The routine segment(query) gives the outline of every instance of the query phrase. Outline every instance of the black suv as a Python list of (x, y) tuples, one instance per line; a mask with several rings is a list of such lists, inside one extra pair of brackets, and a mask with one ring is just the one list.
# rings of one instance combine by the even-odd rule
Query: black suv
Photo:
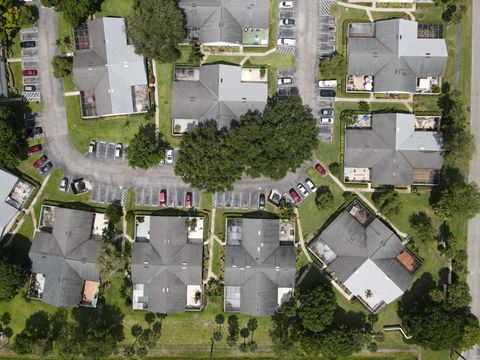
[(28, 40), (30, 41), (24, 41), (20, 42), (20, 47), (23, 48), (34, 48), (36, 46), (36, 42), (32, 40)]
[(336, 96), (336, 92), (334, 90), (328, 89), (321, 89), (320, 92), (320, 96), (323, 97), (334, 97)]

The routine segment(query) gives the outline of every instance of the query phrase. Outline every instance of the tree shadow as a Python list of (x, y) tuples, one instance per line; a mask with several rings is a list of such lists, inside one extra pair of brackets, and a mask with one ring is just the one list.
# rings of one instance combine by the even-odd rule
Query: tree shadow
[(429, 293), (432, 290), (437, 288), (437, 283), (435, 282), (431, 273), (424, 273), (421, 277), (417, 279), (409, 290), (405, 292), (398, 304), (398, 309), (397, 313), (401, 319), (405, 314), (410, 313), (411, 309), (417, 309), (425, 307), (432, 303)]
[(49, 336), (50, 328), (50, 323), (49, 314), (45, 311), (38, 311), (30, 316), (30, 317), (26, 319), (25, 324), (25, 330), (32, 338), (37, 339), (45, 339)]
[(345, 326), (349, 328), (358, 329), (363, 329), (371, 326), (371, 324), (367, 322), (367, 318), (365, 313), (361, 312), (347, 311), (341, 307), (337, 307), (334, 314), (334, 319), (332, 323), (336, 326)]

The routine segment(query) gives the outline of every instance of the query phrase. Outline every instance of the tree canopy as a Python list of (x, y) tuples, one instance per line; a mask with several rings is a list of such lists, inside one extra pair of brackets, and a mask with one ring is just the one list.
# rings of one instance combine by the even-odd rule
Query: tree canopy
[(324, 73), (337, 79), (344, 77), (347, 71), (348, 64), (347, 60), (343, 55), (339, 53), (335, 53), (332, 57), (325, 57), (321, 59), (319, 65), (322, 77)]
[(55, 7), (57, 11), (63, 12), (63, 16), (68, 23), (75, 27), (81, 24), (85, 19), (89, 15), (101, 10), (101, 5), (104, 0), (41, 0), (42, 5), (49, 7)]
[(322, 287), (317, 287), (312, 290), (302, 291), (298, 297), (299, 305), (297, 309), (297, 314), (304, 328), (314, 332), (321, 332), (332, 323), (334, 317), (334, 313), (337, 306), (335, 296), (332, 291), (327, 291)]
[(184, 14), (179, 8), (175, 0), (134, 0), (133, 10), (127, 18), (127, 35), (131, 40), (137, 53), (142, 54), (148, 58), (152, 58), (161, 63), (172, 63), (180, 57), (180, 52), (177, 45), (185, 39), (186, 35), (184, 27)]
[(24, 285), (26, 281), (28, 268), (24, 262), (18, 261), (17, 257), (10, 253), (10, 251), (7, 252), (3, 251), (0, 255), (0, 301), (7, 301), (12, 299)]
[(36, 7), (32, 5), (20, 4), (20, 2), (12, 0), (0, 0), (0, 41), (4, 42), (7, 45), (11, 45), (11, 41), (12, 39), (20, 28), (30, 26), (34, 24), (37, 18), (38, 14)]
[(399, 212), (401, 208), (401, 202), (398, 194), (393, 187), (388, 187), (385, 191), (381, 191), (373, 193), (372, 198), (374, 202), (379, 208), (380, 211), (387, 216), (390, 216)]
[(53, 69), (53, 73), (56, 78), (62, 78), (67, 76), (71, 74), (73, 70), (73, 59), (74, 58), (65, 56), (55, 55), (53, 58), (52, 63)]
[(165, 155), (165, 148), (169, 145), (162, 141), (161, 134), (159, 134), (159, 139), (155, 140), (155, 126), (152, 124), (141, 125), (138, 131), (129, 142), (129, 146), (125, 150), (126, 155), (130, 166), (135, 168), (136, 167), (146, 169), (153, 166), (158, 165)]
[(333, 195), (330, 189), (327, 185), (323, 185), (318, 187), (315, 194), (315, 202), (317, 206), (320, 210), (322, 210), (333, 205), (334, 199)]
[(23, 115), (23, 109), (14, 109), (12, 104), (6, 103), (0, 103), (0, 166), (9, 169), (15, 168), (20, 162), (22, 160), (26, 159), (27, 155), (27, 149), (28, 145), (24, 134), (24, 130), (23, 126), (20, 126)]
[(415, 233), (415, 239), (422, 241), (428, 241), (433, 239), (433, 227), (431, 218), (424, 211), (420, 211), (420, 212), (412, 214), (409, 219), (411, 226)]

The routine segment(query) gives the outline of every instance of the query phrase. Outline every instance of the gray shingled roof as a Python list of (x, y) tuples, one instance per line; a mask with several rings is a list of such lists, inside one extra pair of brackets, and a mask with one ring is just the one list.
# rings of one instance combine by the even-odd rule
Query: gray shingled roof
[(431, 39), (417, 38), (417, 22), (403, 19), (376, 21), (375, 38), (349, 38), (347, 46), (348, 62), (348, 73), (352, 75), (374, 75), (374, 91), (386, 92), (393, 91), (416, 92), (416, 77), (440, 76), (444, 74), (448, 58), (448, 54), (445, 39)]
[(7, 225), (12, 219), (18, 211), (15, 207), (8, 203), (6, 201), (19, 178), (0, 168), (0, 237), (3, 236), (4, 229)]
[(313, 240), (308, 249), (321, 258), (323, 257), (317, 250), (319, 244), (325, 244), (337, 255), (328, 265), (329, 269), (333, 271), (340, 282), (345, 283), (354, 274), (362, 276), (356, 273), (369, 258), (374, 263), (389, 277), (385, 277), (386, 282), (391, 281), (403, 291), (407, 289), (413, 276), (396, 258), (404, 249), (399, 237), (380, 220), (376, 218), (365, 226), (354, 217), (346, 209), (326, 227), (318, 237)]
[(184, 12), (186, 16), (186, 27), (199, 29), (199, 39), (201, 43), (219, 43), (217, 42), (242, 44), (242, 33), (244, 28), (256, 28), (269, 29), (269, 0), (251, 0), (247, 1), (241, 0), (180, 0), (178, 5)]
[(217, 64), (213, 65), (204, 65), (200, 67), (200, 81), (177, 81), (173, 82), (172, 101), (172, 111), (174, 119), (196, 119), (200, 121), (216, 120), (219, 128), (229, 127), (232, 120), (237, 120), (249, 110), (257, 110), (262, 111), (265, 107), (268, 95), (268, 84), (258, 82), (241, 82), (241, 66)]
[(240, 287), (240, 313), (255, 315), (271, 315), (278, 309), (277, 296), (279, 287), (295, 288), (295, 270), (296, 254), (294, 245), (280, 245), (279, 235), (280, 225), (280, 220), (274, 219), (259, 219), (229, 218), (227, 224), (227, 243), (225, 251), (225, 286), (235, 286)]
[(123, 18), (115, 18), (106, 17), (88, 21), (88, 29), (90, 44), (89, 49), (75, 51), (73, 69), (77, 88), (81, 91), (95, 90), (95, 97), (97, 116), (131, 113), (136, 112), (132, 91), (132, 86), (147, 85), (145, 65), (143, 57), (135, 53), (133, 45), (128, 45), (125, 30), (125, 22)]
[[(150, 216), (150, 242), (135, 242), (133, 249), (132, 266), (132, 278), (133, 284), (144, 284), (148, 301), (148, 310), (153, 312), (166, 313), (185, 312), (187, 296), (187, 285), (202, 285), (202, 271), (203, 245), (201, 240), (194, 243), (188, 241), (188, 235), (184, 217)], [(166, 288), (170, 290), (167, 292), (161, 290)]]
[(345, 149), (344, 162), (346, 167), (371, 168), (371, 182), (388, 185), (413, 184), (413, 169), (441, 169), (443, 162), (443, 138), (441, 132), (431, 131), (415, 131), (415, 116), (411, 114), (377, 114), (372, 117), (372, 129), (347, 129), (345, 133)]
[(3, 51), (4, 50), (0, 49), (0, 97), (3, 96), (8, 97), (8, 87), (7, 74), (6, 69), (5, 60), (3, 56)]
[(55, 212), (52, 232), (36, 231), (29, 254), (32, 264), (32, 273), (42, 273), (45, 277), (45, 283), (42, 300), (46, 303), (58, 306), (77, 306), (81, 300), (84, 280), (99, 281), (99, 275), (95, 265), (101, 241), (90, 237), (95, 213), (61, 208), (55, 208)]

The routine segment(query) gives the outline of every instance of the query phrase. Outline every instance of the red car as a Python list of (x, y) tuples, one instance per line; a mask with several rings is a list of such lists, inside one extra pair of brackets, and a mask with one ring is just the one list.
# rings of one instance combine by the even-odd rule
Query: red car
[(23, 76), (37, 76), (38, 73), (37, 70), (30, 69), (28, 70), (23, 70), (22, 73)]
[(160, 207), (166, 207), (166, 202), (167, 194), (165, 189), (164, 189), (160, 191), (159, 196), (159, 203)]
[(192, 206), (192, 194), (191, 192), (187, 192), (185, 198), (185, 208), (191, 208)]
[(46, 155), (42, 155), (40, 158), (33, 163), (33, 167), (37, 169), (38, 168), (45, 163), (48, 159)]
[(28, 155), (31, 155), (42, 150), (42, 145), (40, 144), (36, 144), (38, 145), (34, 145), (28, 148)]
[(315, 168), (322, 176), (326, 175), (326, 171), (323, 166), (317, 163), (315, 166)]
[(295, 203), (297, 203), (297, 204), (301, 202), (301, 199), (297, 192), (296, 192), (292, 187), (289, 191), (290, 196), (294, 199)]

